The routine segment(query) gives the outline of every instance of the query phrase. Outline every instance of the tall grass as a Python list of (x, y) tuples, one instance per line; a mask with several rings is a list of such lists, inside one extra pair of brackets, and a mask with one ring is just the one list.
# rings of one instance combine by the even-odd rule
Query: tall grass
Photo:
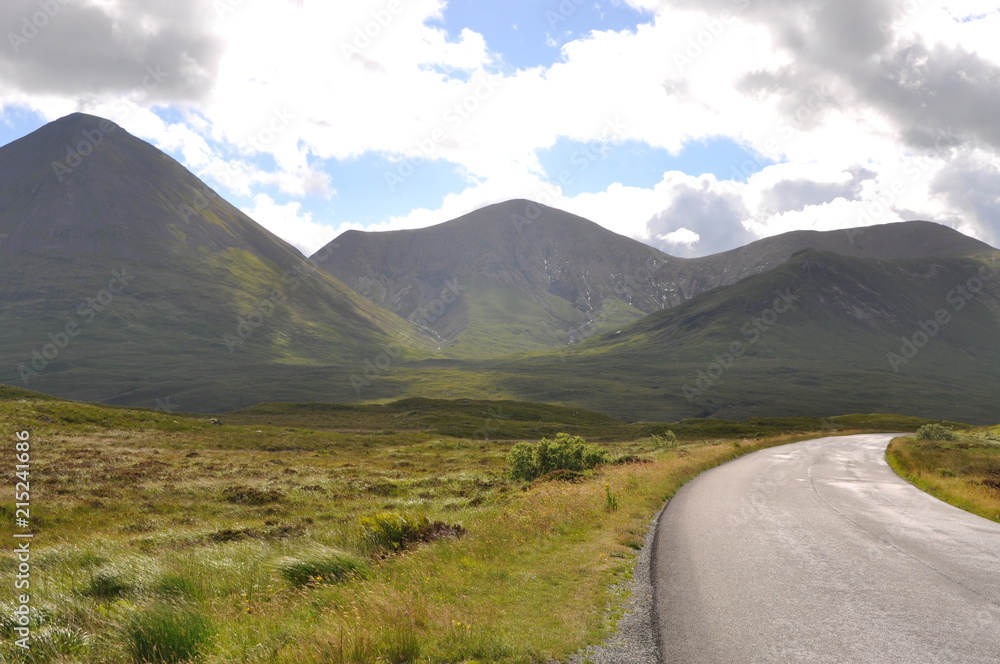
[[(51, 649), (37, 651), (40, 661), (82, 664), (200, 661), (204, 664), (335, 662), (531, 662), (561, 660), (608, 634), (605, 610), (616, 599), (607, 589), (628, 575), (650, 518), (684, 481), (700, 471), (745, 452), (792, 438), (748, 440), (738, 449), (730, 444), (697, 443), (656, 450), (653, 439), (605, 444), (611, 454), (627, 463), (605, 465), (569, 483), (542, 478), (531, 484), (511, 481), (505, 459), (513, 444), (451, 439), (428, 434), (336, 433), (269, 427), (190, 426), (183, 420), (173, 431), (131, 420), (99, 426), (97, 415), (62, 432), (35, 433), (44, 448), (33, 468), (33, 507), (37, 504), (40, 533), (32, 580), (37, 634), (51, 634)], [(366, 532), (366, 523), (384, 531), (373, 540)], [(4, 557), (0, 572), (9, 574), (11, 562)]]
[(368, 573), (369, 564), (359, 556), (338, 550), (328, 549), (313, 551), (301, 557), (288, 557), (279, 560), (276, 565), (277, 574), (294, 586), (301, 587), (312, 584), (333, 583), (347, 579), (353, 576), (362, 577)]
[(197, 606), (172, 603), (157, 603), (141, 610), (129, 620), (126, 629), (128, 648), (134, 662), (154, 664), (173, 664), (194, 658), (204, 650), (213, 631), (212, 620)]
[(946, 502), (988, 519), (1000, 522), (1000, 426), (950, 434), (954, 437), (949, 440), (932, 440), (913, 438), (897, 438), (890, 443), (886, 453), (887, 461), (897, 473), (923, 490)]

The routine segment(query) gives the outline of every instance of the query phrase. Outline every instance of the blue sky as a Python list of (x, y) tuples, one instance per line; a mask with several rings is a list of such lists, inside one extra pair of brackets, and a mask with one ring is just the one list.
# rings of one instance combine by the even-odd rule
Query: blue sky
[[(271, 3), (175, 1), (170, 8), (147, 6), (135, 14), (113, 15), (100, 4), (67, 5), (32, 39), (0, 46), (0, 143), (7, 143), (69, 112), (82, 111), (108, 117), (169, 153), (256, 220), (309, 255), (347, 229), (388, 230), (437, 224), (491, 203), (521, 196), (554, 205), (676, 255), (693, 256), (731, 249), (734, 242), (799, 229), (826, 230), (917, 218), (934, 219), (992, 243), (1000, 243), (1000, 161), (994, 108), (1000, 101), (1000, 12), (987, 1), (969, 0), (959, 8), (934, 0), (903, 7), (890, 0), (860, 0), (782, 5), (731, 0), (510, 0), (437, 0)], [(0, 24), (18, 27), (34, 6), (27, 0), (0, 5)], [(951, 153), (927, 148), (944, 128), (957, 142)], [(84, 20), (108, 30), (74, 30)], [(150, 69), (165, 73), (148, 88)]]
[(498, 66), (509, 71), (537, 67), (547, 67), (562, 60), (561, 47), (596, 30), (634, 31), (639, 23), (652, 21), (653, 15), (649, 12), (638, 10), (622, 2), (605, 1), (601, 2), (566, 0), (562, 2), (547, 2), (543, 0), (509, 0), (505, 2), (483, 2), (479, 0), (454, 0), (447, 3), (442, 18), (429, 21), (429, 25), (438, 25), (444, 28), (451, 39), (456, 39), (464, 28), (483, 34), (491, 50), (498, 55)]

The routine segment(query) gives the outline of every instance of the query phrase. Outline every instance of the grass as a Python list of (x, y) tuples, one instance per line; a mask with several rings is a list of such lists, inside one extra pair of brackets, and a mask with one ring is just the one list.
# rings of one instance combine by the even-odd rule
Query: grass
[[(262, 425), (282, 427), (306, 427), (325, 431), (364, 432), (387, 436), (418, 432), (436, 435), (481, 440), (536, 440), (563, 432), (582, 436), (593, 442), (632, 440), (650, 437), (672, 430), (681, 441), (771, 436), (810, 431), (844, 432), (853, 429), (891, 432), (914, 431), (924, 424), (941, 421), (924, 418), (880, 413), (822, 417), (749, 418), (743, 421), (692, 418), (673, 422), (625, 422), (599, 412), (570, 406), (509, 400), (409, 398), (391, 402), (374, 404), (291, 403), (266, 403), (219, 416), (225, 424)], [(969, 425), (946, 421), (947, 426), (962, 429)]]
[(896, 472), (919, 488), (944, 501), (990, 520), (1000, 522), (1000, 427), (988, 427), (957, 433), (955, 440), (922, 440), (910, 437), (893, 439), (887, 450), (887, 461)]
[(322, 583), (332, 583), (344, 580), (352, 576), (364, 576), (368, 569), (368, 565), (364, 559), (359, 556), (342, 551), (330, 549), (316, 552), (300, 557), (290, 557), (279, 560), (276, 565), (278, 575), (293, 586), (300, 587)]
[(197, 607), (179, 605), (166, 603), (154, 605), (136, 614), (129, 620), (126, 630), (130, 655), (134, 661), (155, 664), (171, 664), (188, 660), (195, 657), (203, 650), (213, 633), (212, 621)]
[[(0, 403), (0, 432), (32, 431), (32, 623), (38, 645), (34, 661), (116, 664), (137, 661), (199, 661), (208, 664), (330, 662), (557, 662), (609, 635), (608, 611), (621, 603), (608, 589), (629, 575), (651, 517), (685, 480), (712, 466), (755, 449), (809, 437), (798, 430), (811, 420), (744, 423), (677, 423), (680, 437), (670, 447), (637, 426), (601, 419), (592, 426), (624, 427), (625, 437), (601, 443), (618, 462), (583, 472), (566, 481), (515, 482), (509, 478), (506, 457), (515, 442), (452, 437), (425, 429), (389, 429), (392, 407), (361, 412), (368, 429), (348, 419), (347, 428), (326, 430), (295, 426), (291, 407), (273, 407), (268, 415), (281, 423), (212, 424), (205, 418), (49, 400), (18, 392)], [(370, 524), (400, 524), (385, 514), (405, 517), (399, 547), (372, 541)], [(517, 427), (557, 412), (540, 405), (508, 404)], [(445, 425), (449, 403), (411, 403), (401, 412), (424, 411), (433, 426)], [(0, 485), (0, 537), (10, 537), (13, 484)], [(10, 578), (16, 561), (0, 558), (0, 577)], [(10, 642), (0, 645), (0, 660), (17, 661)], [(11, 615), (10, 595), (0, 598), (0, 615)], [(723, 435), (695, 440), (692, 432), (714, 430)], [(891, 418), (866, 416), (874, 424), (899, 424)], [(501, 404), (474, 404), (479, 412), (499, 409)], [(318, 407), (309, 416), (322, 420), (331, 412)], [(784, 428), (795, 432), (779, 436), (757, 435)]]

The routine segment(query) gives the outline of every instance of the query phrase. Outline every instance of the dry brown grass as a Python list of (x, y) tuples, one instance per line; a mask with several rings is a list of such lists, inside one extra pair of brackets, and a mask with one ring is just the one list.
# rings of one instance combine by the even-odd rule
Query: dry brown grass
[(959, 434), (956, 441), (917, 440), (909, 437), (893, 439), (887, 451), (887, 458), (891, 466), (902, 476), (937, 498), (988, 519), (1000, 522), (1000, 427), (992, 427)]

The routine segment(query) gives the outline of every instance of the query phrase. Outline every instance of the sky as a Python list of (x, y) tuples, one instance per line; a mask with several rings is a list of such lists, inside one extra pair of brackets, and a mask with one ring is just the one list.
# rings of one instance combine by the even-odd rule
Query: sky
[(383, 0), (5, 0), (0, 6), (0, 145), (76, 110), (109, 118), (177, 159), (235, 205), (308, 256), (348, 229), (379, 231), (429, 226), (503, 200), (523, 197), (569, 211), (677, 256), (703, 256), (795, 229), (832, 230), (917, 219), (936, 221), (1000, 247), (1000, 12), (996, 2), (907, 0)]

